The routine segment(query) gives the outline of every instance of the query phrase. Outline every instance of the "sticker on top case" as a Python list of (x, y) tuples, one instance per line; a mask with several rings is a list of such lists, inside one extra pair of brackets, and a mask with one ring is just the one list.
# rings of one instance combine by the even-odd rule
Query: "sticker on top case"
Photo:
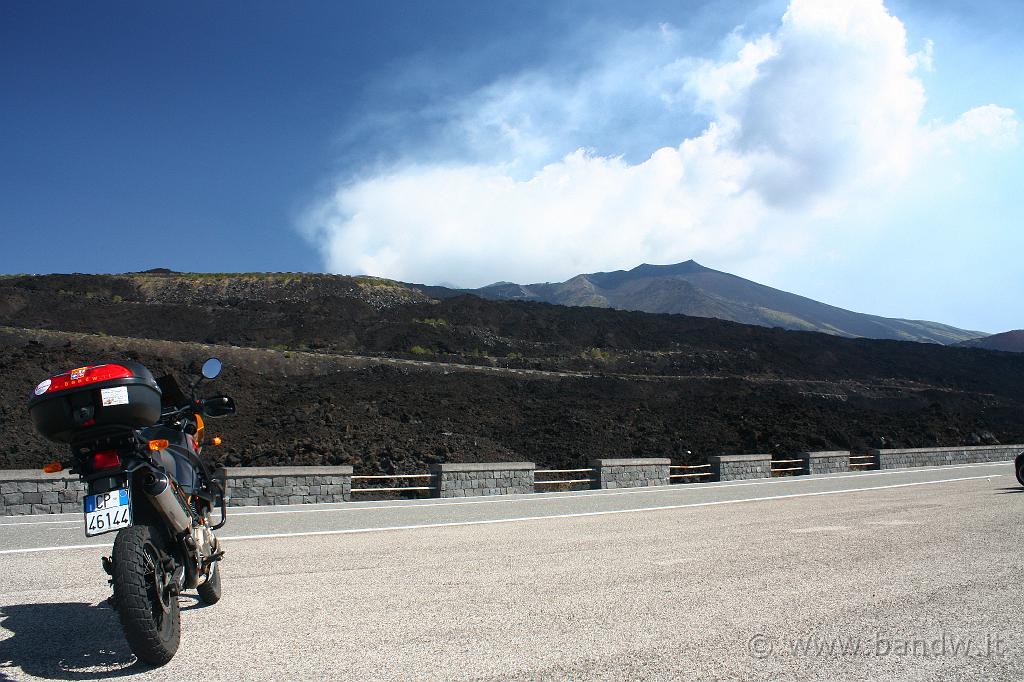
[(118, 387), (101, 389), (101, 399), (103, 407), (129, 404), (129, 396), (127, 386), (120, 386)]

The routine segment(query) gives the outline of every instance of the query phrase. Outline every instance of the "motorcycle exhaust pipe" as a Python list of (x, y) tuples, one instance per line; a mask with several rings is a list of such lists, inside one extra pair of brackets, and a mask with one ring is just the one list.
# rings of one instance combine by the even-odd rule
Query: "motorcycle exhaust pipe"
[(156, 509), (161, 513), (171, 527), (175, 534), (180, 534), (191, 529), (191, 518), (189, 514), (184, 508), (174, 492), (166, 475), (162, 472), (151, 472), (145, 482), (143, 489)]

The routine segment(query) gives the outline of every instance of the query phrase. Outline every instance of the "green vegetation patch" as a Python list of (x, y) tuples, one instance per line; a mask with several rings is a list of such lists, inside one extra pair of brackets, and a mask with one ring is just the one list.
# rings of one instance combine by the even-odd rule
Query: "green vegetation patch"
[(406, 287), (396, 281), (384, 278), (368, 276), (358, 276), (353, 278), (358, 285), (363, 288), (379, 288), (402, 289), (406, 289)]
[(315, 274), (287, 272), (258, 272), (238, 273), (212, 272), (206, 273), (202, 272), (176, 273), (137, 273), (130, 276), (138, 280), (165, 280), (170, 279), (197, 283), (202, 282), (245, 281), (268, 281), (276, 283), (289, 283), (299, 281), (304, 278), (320, 276)]
[(443, 318), (421, 318), (412, 320), (416, 323), (427, 325), (434, 327), (446, 327), (450, 325), (447, 320)]

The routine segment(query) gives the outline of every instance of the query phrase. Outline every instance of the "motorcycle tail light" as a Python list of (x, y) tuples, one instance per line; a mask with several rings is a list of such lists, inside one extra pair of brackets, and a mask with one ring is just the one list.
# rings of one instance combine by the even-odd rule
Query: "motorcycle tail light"
[(92, 465), (94, 470), (101, 470), (121, 467), (121, 460), (116, 450), (109, 450), (97, 452), (93, 455)]
[(95, 366), (79, 368), (58, 376), (54, 377), (39, 385), (36, 390), (37, 394), (57, 392), (89, 384), (117, 379), (123, 379), (133, 377), (131, 370), (123, 366), (115, 364), (107, 364)]

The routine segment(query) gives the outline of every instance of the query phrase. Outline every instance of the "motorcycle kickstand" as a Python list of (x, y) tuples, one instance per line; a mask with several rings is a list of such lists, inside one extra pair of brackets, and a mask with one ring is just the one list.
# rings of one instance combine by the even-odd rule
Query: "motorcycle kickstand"
[[(113, 568), (112, 557), (102, 556), (101, 561), (102, 567), (104, 571), (108, 576), (108, 585), (113, 586)], [(113, 594), (107, 600), (112, 609), (116, 607)]]

